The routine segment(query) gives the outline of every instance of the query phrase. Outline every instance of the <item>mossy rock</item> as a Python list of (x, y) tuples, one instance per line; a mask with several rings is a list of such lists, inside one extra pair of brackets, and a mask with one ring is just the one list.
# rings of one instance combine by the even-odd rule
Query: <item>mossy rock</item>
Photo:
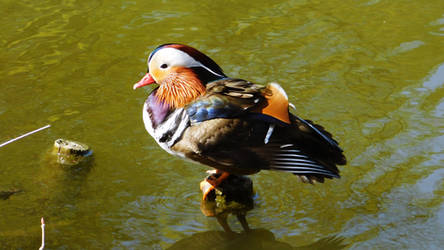
[[(206, 200), (202, 200), (201, 207), (201, 211), (207, 216), (216, 216), (220, 214), (229, 213), (238, 215), (239, 214), (246, 214), (246, 212), (252, 209), (254, 205), (253, 196), (254, 195), (253, 186), (251, 179), (245, 176), (231, 175), (226, 179), (217, 187), (208, 194)], [(204, 180), (201, 185), (203, 194), (210, 186), (210, 184)]]
[(54, 143), (53, 147), (50, 152), (49, 155), (51, 161), (55, 160), (54, 161), (59, 164), (65, 166), (74, 166), (84, 162), (88, 160), (92, 155), (92, 150), (87, 144), (75, 141), (63, 139), (57, 139)]

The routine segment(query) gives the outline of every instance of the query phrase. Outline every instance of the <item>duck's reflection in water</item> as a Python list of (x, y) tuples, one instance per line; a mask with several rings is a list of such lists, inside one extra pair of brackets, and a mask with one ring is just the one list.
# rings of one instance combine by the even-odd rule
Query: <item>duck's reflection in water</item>
[[(204, 197), (201, 203), (201, 210), (204, 215), (217, 218), (217, 220), (225, 231), (211, 231), (196, 233), (187, 238), (178, 241), (167, 249), (206, 249), (285, 249), (343, 249), (348, 245), (344, 244), (344, 238), (340, 237), (328, 237), (306, 246), (294, 247), (286, 243), (278, 241), (270, 230), (262, 229), (250, 229), (246, 219), (246, 213), (254, 207), (253, 194), (254, 196), (252, 180), (247, 177), (231, 175), (215, 189), (206, 181), (208, 178), (217, 177), (213, 171), (206, 180), (202, 181), (200, 186)], [(239, 233), (232, 231), (226, 220), (230, 214), (236, 215), (245, 232)]]
[(328, 250), (343, 249), (348, 246), (344, 243), (344, 238), (334, 236), (321, 239), (311, 244), (303, 246), (294, 247), (287, 243), (281, 242), (275, 239), (273, 233), (265, 229), (252, 229), (248, 232), (238, 233), (229, 233), (221, 231), (211, 231), (196, 233), (173, 244), (168, 250), (175, 250), (194, 249), (198, 250), (219, 249), (241, 250), (244, 249), (248, 250), (253, 249), (258, 250), (267, 249), (277, 249), (281, 250), (294, 249)]

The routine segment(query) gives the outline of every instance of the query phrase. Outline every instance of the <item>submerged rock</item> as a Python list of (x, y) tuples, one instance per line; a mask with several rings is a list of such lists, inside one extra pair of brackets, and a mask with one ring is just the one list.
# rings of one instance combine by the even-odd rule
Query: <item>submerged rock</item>
[(0, 191), (0, 200), (5, 200), (9, 199), (10, 196), (16, 193), (18, 193), (22, 191), (22, 190), (17, 189), (13, 189), (13, 190), (4, 191)]
[(57, 139), (54, 143), (52, 150), (50, 152), (50, 157), (54, 159), (58, 163), (62, 165), (71, 166), (77, 165), (87, 160), (92, 155), (92, 151), (90, 147), (85, 144), (80, 142), (63, 139)]
[[(253, 229), (248, 232), (238, 233), (229, 233), (221, 231), (215, 231), (199, 232), (178, 241), (168, 248), (168, 250), (176, 250), (191, 249), (195, 250), (224, 249), (249, 250), (253, 249), (256, 250), (267, 250), (271, 249), (288, 250), (294, 250), (295, 248), (288, 244), (277, 240), (271, 231), (264, 229)], [(327, 249), (336, 249), (334, 248), (324, 248)], [(314, 250), (319, 248), (310, 248)]]
[(264, 229), (253, 229), (248, 232), (238, 233), (229, 233), (221, 231), (216, 231), (198, 232), (176, 242), (167, 249), (170, 250), (176, 250), (191, 249), (195, 250), (224, 249), (249, 250), (251, 249), (258, 250), (267, 250), (271, 249), (288, 250), (336, 250), (348, 248), (348, 244), (345, 242), (345, 238), (336, 236), (330, 236), (322, 238), (311, 244), (299, 246), (293, 246), (276, 238), (274, 234), (270, 230)]
[(47, 217), (51, 214), (58, 214), (59, 207), (75, 207), (79, 198), (80, 193), (87, 177), (94, 164), (94, 158), (90, 147), (84, 143), (63, 139), (56, 139), (53, 143), (46, 151), (42, 153), (38, 171), (33, 179), (34, 184), (32, 190), (25, 193), (33, 200), (45, 205), (45, 216)]

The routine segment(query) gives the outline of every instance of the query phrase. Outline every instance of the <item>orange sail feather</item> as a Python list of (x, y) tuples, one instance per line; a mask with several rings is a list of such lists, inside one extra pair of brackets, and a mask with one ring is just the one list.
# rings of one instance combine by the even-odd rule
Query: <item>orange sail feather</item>
[(290, 124), (289, 113), (288, 109), (289, 105), (288, 97), (285, 92), (279, 84), (275, 83), (270, 83), (267, 87), (267, 92), (268, 92), (265, 96), (267, 100), (266, 106), (262, 108), (259, 112), (270, 116), (275, 118), (285, 123)]

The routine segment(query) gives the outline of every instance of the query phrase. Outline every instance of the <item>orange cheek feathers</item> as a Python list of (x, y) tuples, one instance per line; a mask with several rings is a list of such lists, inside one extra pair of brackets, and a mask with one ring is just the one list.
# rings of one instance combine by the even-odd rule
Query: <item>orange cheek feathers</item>
[[(193, 101), (207, 91), (195, 74), (191, 70), (181, 67), (172, 67), (169, 74), (163, 77), (161, 81), (160, 86), (157, 92), (159, 99), (172, 106), (176, 108), (185, 106), (187, 104)], [(167, 74), (168, 71), (160, 73)]]

